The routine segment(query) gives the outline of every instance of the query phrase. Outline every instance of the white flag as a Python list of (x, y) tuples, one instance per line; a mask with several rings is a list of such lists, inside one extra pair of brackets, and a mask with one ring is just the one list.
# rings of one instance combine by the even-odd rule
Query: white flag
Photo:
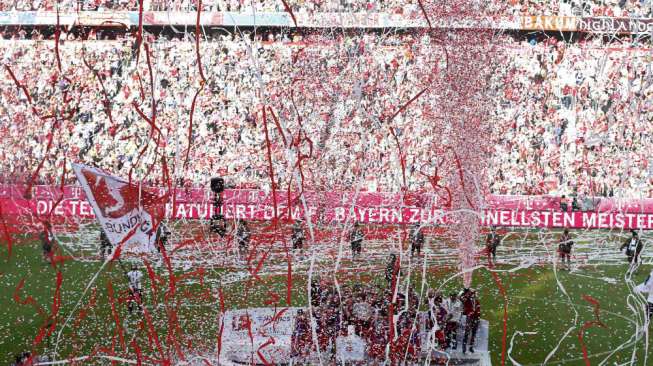
[(137, 184), (128, 182), (117, 177), (108, 174), (98, 169), (78, 164), (73, 164), (73, 169), (96, 216), (111, 243), (115, 246), (121, 245), (121, 251), (136, 253), (149, 252), (155, 249), (156, 228), (163, 217), (165, 206), (165, 197), (159, 197), (154, 193)]

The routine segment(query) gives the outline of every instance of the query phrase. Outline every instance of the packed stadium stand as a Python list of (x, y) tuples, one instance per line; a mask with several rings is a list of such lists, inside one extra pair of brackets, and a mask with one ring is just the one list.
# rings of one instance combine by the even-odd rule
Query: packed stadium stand
[[(566, 43), (554, 37), (513, 34), (501, 36), (501, 55), (510, 63), (495, 73), (494, 88), (499, 97), (492, 136), (495, 151), (488, 177), (494, 194), (572, 194), (650, 197), (653, 172), (650, 156), (653, 152), (653, 81), (650, 46), (644, 41), (639, 47), (627, 47), (618, 39), (605, 41), (596, 37)], [(124, 175), (128, 173), (142, 143), (137, 131), (147, 136), (149, 125), (131, 105), (150, 82), (139, 78), (135, 70), (147, 76), (147, 63), (136, 59), (133, 35), (121, 34), (113, 40), (81, 40), (73, 34), (62, 33), (57, 55), (54, 42), (35, 30), (25, 36), (5, 32), (1, 47), (4, 62), (30, 94), (31, 101), (6, 72), (1, 84), (2, 171), (4, 182), (24, 182), (43, 159), (37, 182), (54, 183), (60, 174), (64, 160), (78, 159)], [(403, 96), (417, 85), (409, 69), (420, 67), (421, 58), (415, 58), (410, 49), (419, 34), (408, 32), (383, 37), (374, 32), (328, 38), (296, 31), (260, 33), (246, 32), (215, 33), (199, 47), (207, 54), (202, 60), (210, 75), (205, 91), (197, 96), (192, 145), (207, 148), (190, 150), (193, 167), (185, 178), (192, 184), (202, 184), (217, 171), (230, 178), (230, 185), (264, 187), (268, 184), (266, 155), (246, 153), (259, 151), (265, 140), (256, 116), (263, 102), (257, 94), (258, 83), (264, 84), (276, 104), (291, 104), (273, 92), (288, 89), (290, 80), (284, 77), (299, 52), (312, 54), (307, 61), (330, 60), (343, 48), (353, 50), (362, 43), (368, 60), (363, 73), (385, 73)], [(196, 71), (195, 42), (187, 35), (158, 34), (146, 34), (156, 74), (157, 122), (167, 140), (158, 142), (166, 152), (182, 156), (188, 141), (188, 124), (193, 95), (186, 90), (199, 87), (200, 76)], [(366, 190), (391, 191), (398, 186), (399, 164), (390, 132), (368, 129), (363, 123), (337, 124), (328, 132), (334, 137), (322, 148), (332, 168), (315, 174), (324, 181), (340, 182), (341, 188), (351, 188), (353, 175), (365, 155), (378, 157), (376, 164), (368, 165)], [(428, 187), (428, 179), (419, 173), (424, 153), (437, 132), (420, 123), (420, 112), (430, 101), (421, 99), (400, 121), (397, 132), (409, 136), (408, 165), (410, 189), (419, 190)], [(325, 121), (344, 118), (326, 109), (303, 123), (307, 131), (324, 132)], [(364, 97), (382, 114), (387, 105), (400, 104), (389, 95), (370, 94)], [(52, 149), (44, 155), (49, 135), (57, 125), (63, 128), (54, 138)], [(66, 119), (38, 121), (53, 111), (61, 113)], [(360, 154), (345, 157), (336, 153), (345, 147)], [(372, 137), (378, 141), (363, 155), (364, 143)], [(327, 68), (334, 78), (341, 70)], [(63, 75), (57, 69), (57, 56), (62, 64)], [(155, 156), (146, 156), (144, 163), (152, 163)], [(106, 111), (107, 99), (110, 104), (110, 116)], [(140, 107), (149, 111), (148, 101)]]

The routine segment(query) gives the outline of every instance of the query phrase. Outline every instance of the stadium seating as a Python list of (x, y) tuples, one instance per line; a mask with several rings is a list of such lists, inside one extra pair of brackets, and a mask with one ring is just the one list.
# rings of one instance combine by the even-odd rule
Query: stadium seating
[[(376, 33), (330, 38), (295, 32), (290, 34), (237, 32), (213, 35), (201, 42), (202, 64), (209, 78), (194, 102), (194, 93), (201, 87), (194, 41), (183, 34), (173, 38), (145, 33), (148, 52), (142, 51), (138, 60), (133, 48), (135, 36), (126, 34), (114, 40), (76, 40), (74, 34), (63, 34), (56, 54), (55, 44), (34, 31), (29, 34), (6, 33), (0, 43), (4, 62), (30, 94), (29, 99), (10, 76), (0, 79), (1, 179), (5, 182), (26, 182), (43, 162), (33, 183), (53, 184), (62, 176), (64, 159), (92, 164), (124, 176), (131, 174), (156, 185), (160, 175), (146, 175), (148, 167), (158, 161), (155, 153), (139, 154), (146, 145), (175, 158), (171, 166), (185, 164), (189, 132), (194, 148), (190, 149), (183, 176), (174, 178), (185, 185), (204, 185), (213, 174), (225, 175), (231, 186), (270, 189), (267, 155), (260, 152), (266, 142), (260, 114), (263, 104), (291, 107), (289, 71), (297, 54), (317, 68), (317, 60), (334, 60), (340, 51), (361, 48), (367, 58), (363, 75), (382, 73), (393, 76), (398, 97), (365, 95), (366, 100), (380, 115), (418, 87), (418, 81), (411, 70), (418, 70), (424, 60), (414, 57), (410, 47), (419, 37), (410, 33), (381, 37)], [(595, 39), (567, 42), (541, 35), (537, 38), (503, 36), (498, 40), (506, 63), (495, 75), (496, 113), (492, 137), (495, 150), (487, 177), (492, 194), (569, 194), (635, 197), (653, 197), (653, 163), (649, 160), (653, 149), (653, 79), (649, 46), (630, 47)], [(322, 161), (330, 161), (329, 170), (313, 170), (310, 179), (318, 188), (353, 189), (357, 176), (365, 168), (363, 189), (374, 191), (397, 191), (401, 185), (401, 169), (392, 135), (386, 132), (370, 131), (367, 125), (358, 121), (331, 126)], [(399, 134), (407, 132), (408, 189), (417, 191), (430, 188), (428, 179), (420, 173), (420, 159), (437, 133), (422, 125), (420, 112), (430, 101), (421, 99), (397, 121)], [(325, 122), (339, 110), (320, 110), (301, 126), (312, 136), (318, 136)], [(149, 134), (151, 125), (143, 116), (151, 116), (151, 101), (146, 96), (153, 92), (157, 101), (156, 124), (161, 130), (161, 139)], [(283, 148), (273, 148), (273, 164), (281, 179), (287, 179)], [(152, 58), (155, 90), (151, 91), (146, 53)], [(297, 122), (288, 115), (279, 115), (295, 130)], [(336, 61), (327, 61), (330, 72), (337, 76)], [(362, 165), (366, 155), (376, 160)], [(345, 150), (354, 152), (349, 156), (336, 153)], [(276, 129), (271, 129), (272, 139), (278, 138)], [(191, 108), (194, 112), (192, 129), (190, 125)], [(61, 73), (56, 65), (59, 59), (62, 64)], [(305, 169), (311, 171), (310, 158)]]

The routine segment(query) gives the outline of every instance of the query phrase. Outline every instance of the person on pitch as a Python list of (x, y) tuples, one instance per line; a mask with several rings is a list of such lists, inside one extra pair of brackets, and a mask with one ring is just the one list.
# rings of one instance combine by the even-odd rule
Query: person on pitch
[(396, 254), (392, 253), (389, 257), (386, 267), (385, 278), (388, 284), (388, 287), (392, 286), (392, 280), (396, 277), (398, 282), (398, 277), (400, 269), (400, 264)]
[(212, 232), (224, 237), (227, 231), (227, 222), (223, 215), (215, 213), (211, 218), (209, 223), (210, 229)]
[(162, 249), (165, 249), (167, 245), (170, 235), (171, 234), (167, 226), (162, 222), (161, 222), (158, 227), (157, 229), (155, 241), (156, 248), (159, 253), (161, 253)]
[(388, 338), (389, 332), (386, 318), (377, 313), (374, 313), (371, 325), (367, 333), (367, 340), (366, 351), (371, 365), (383, 365), (385, 360), (386, 346), (388, 343)]
[(100, 254), (103, 261), (105, 259), (105, 255), (110, 255), (112, 251), (112, 245), (106, 233), (103, 228), (101, 228), (100, 235)]
[(302, 226), (302, 220), (296, 220), (292, 227), (292, 233), (291, 237), (292, 245), (294, 250), (302, 250), (303, 248), (303, 243), (305, 238), (304, 233)]
[(360, 255), (362, 250), (362, 244), (364, 236), (362, 231), (358, 222), (355, 222), (352, 230), (350, 236), (350, 242), (352, 253), (352, 259), (354, 259)]
[(311, 280), (311, 291), (310, 295), (311, 305), (314, 307), (319, 307), (322, 295), (322, 293), (327, 289), (325, 289), (321, 286), (321, 282), (319, 278), (314, 276)]
[(653, 320), (653, 269), (645, 281), (643, 283), (636, 287), (636, 291), (644, 293), (648, 293), (647, 300), (647, 314), (649, 321), (649, 325), (652, 318)]
[(134, 264), (131, 269), (127, 274), (129, 286), (129, 290), (130, 294), (128, 304), (128, 309), (130, 314), (132, 313), (135, 307), (137, 307), (139, 311), (142, 311), (142, 305), (143, 299), (141, 282), (143, 275), (136, 265)]
[(501, 238), (496, 231), (496, 227), (492, 227), (490, 233), (486, 237), (485, 243), (488, 259), (492, 256), (492, 261), (495, 262), (496, 260), (496, 250), (499, 245), (501, 241)]
[(294, 329), (291, 338), (291, 357), (299, 360), (308, 356), (310, 352), (312, 338), (310, 321), (308, 317), (304, 312), (303, 309), (298, 309), (295, 320)]
[(236, 236), (239, 251), (241, 258), (246, 259), (249, 251), (249, 245), (250, 241), (251, 233), (246, 221), (242, 220), (244, 221), (240, 221), (237, 229)]
[(474, 347), (476, 335), (480, 321), (481, 311), (480, 304), (475, 291), (470, 289), (464, 289), (461, 299), (463, 306), (463, 313), (466, 317), (465, 329), (463, 339), (463, 353), (466, 353), (468, 344), (471, 353), (474, 353)]
[(628, 263), (638, 263), (640, 254), (643, 248), (643, 244), (641, 240), (638, 236), (638, 232), (632, 229), (632, 237), (627, 240), (619, 249), (623, 251), (625, 248), (625, 253), (627, 257)]
[(566, 260), (567, 265), (567, 269), (571, 269), (571, 253), (572, 247), (574, 243), (571, 239), (570, 232), (569, 234), (569, 229), (565, 228), (564, 231), (559, 240), (558, 249), (559, 255), (563, 264), (564, 264)]
[(460, 322), (462, 315), (462, 305), (458, 298), (457, 294), (455, 292), (451, 292), (448, 299), (445, 299), (443, 305), (447, 313), (446, 322), (446, 326), (445, 330), (447, 347), (455, 350), (457, 347), (457, 334), (458, 326)]
[(411, 257), (416, 251), (419, 257), (421, 254), (421, 249), (424, 243), (424, 235), (421, 230), (420, 224), (416, 222), (413, 226), (410, 233), (411, 253)]
[(52, 232), (52, 227), (50, 221), (45, 221), (43, 225), (44, 225), (44, 229), (39, 235), (42, 244), (43, 256), (44, 260), (48, 263), (52, 262), (54, 242), (54, 236)]
[(427, 314), (426, 325), (430, 335), (431, 339), (430, 341), (438, 344), (438, 349), (445, 350), (447, 341), (446, 330), (446, 324), (447, 312), (445, 307), (444, 307), (442, 294), (431, 289), (427, 293), (428, 310)]

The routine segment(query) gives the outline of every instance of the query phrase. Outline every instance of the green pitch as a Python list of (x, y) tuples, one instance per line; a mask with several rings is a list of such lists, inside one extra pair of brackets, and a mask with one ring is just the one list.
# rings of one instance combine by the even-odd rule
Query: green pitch
[[(146, 309), (151, 321), (142, 323), (142, 315), (128, 314), (125, 300), (127, 285), (121, 265), (111, 264), (102, 270), (78, 304), (82, 294), (103, 263), (98, 261), (67, 259), (61, 265), (60, 309), (55, 317), (51, 317), (57, 280), (56, 273), (42, 258), (39, 242), (29, 239), (16, 239), (9, 260), (6, 242), (0, 248), (0, 365), (10, 364), (15, 354), (33, 349), (33, 341), (44, 324), (55, 323), (54, 330), (34, 348), (38, 351), (57, 349), (60, 357), (79, 357), (94, 354), (108, 354), (115, 348), (115, 356), (135, 360), (135, 344), (144, 355), (157, 358), (160, 353), (177, 348), (212, 351), (217, 343), (221, 291), (226, 308), (286, 306), (287, 274), (262, 272), (257, 280), (250, 277), (225, 281), (234, 271), (196, 266), (173, 270), (178, 277), (172, 292), (168, 270), (159, 264), (153, 265), (156, 281), (152, 283), (143, 266)], [(515, 264), (499, 265), (496, 280), (485, 267), (474, 272), (473, 285), (480, 294), (482, 317), (490, 322), (490, 350), (493, 365), (501, 365), (503, 341), (504, 297), (507, 311), (505, 364), (542, 364), (550, 353), (549, 364), (584, 365), (580, 337), (586, 345), (590, 364), (620, 365), (634, 360), (634, 365), (644, 365), (645, 335), (636, 333), (636, 324), (643, 324), (642, 298), (632, 296), (624, 276), (627, 269), (626, 261), (596, 262), (590, 260), (571, 271), (554, 270), (552, 264), (532, 265), (517, 269)], [(454, 276), (458, 271), (450, 266), (430, 264), (426, 272), (427, 284), (448, 293), (462, 289), (461, 277)], [(363, 282), (383, 284), (384, 264), (380, 262), (361, 272), (342, 271), (337, 274), (345, 283)], [(300, 268), (293, 273), (291, 295), (293, 307), (306, 305), (306, 269)], [(417, 291), (421, 290), (422, 267), (416, 263), (412, 268), (411, 278)], [(635, 285), (643, 282), (652, 268), (645, 264), (631, 277)], [(511, 254), (511, 242), (509, 238), (499, 252), (499, 256)], [(600, 303), (597, 319), (594, 306), (587, 295)], [(106, 360), (95, 359), (82, 364), (107, 364)], [(498, 289), (497, 278), (505, 288), (505, 297)], [(649, 363), (653, 363), (652, 344), (649, 349)]]

